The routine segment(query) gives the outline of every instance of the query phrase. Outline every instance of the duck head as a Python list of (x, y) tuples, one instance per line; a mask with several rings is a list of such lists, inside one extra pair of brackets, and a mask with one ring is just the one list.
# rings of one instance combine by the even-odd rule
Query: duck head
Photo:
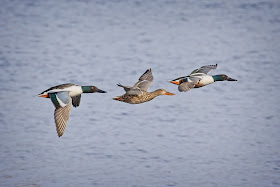
[(159, 89), (155, 91), (158, 95), (176, 95), (173, 93), (171, 93), (167, 91), (164, 89)]
[(237, 81), (237, 80), (230, 77), (224, 74), (218, 74), (220, 75), (216, 75), (212, 76), (215, 82), (216, 81), (226, 81), (224, 80), (231, 81)]
[(81, 86), (83, 93), (92, 93), (97, 92), (102, 93), (106, 93), (106, 91), (101, 90), (94, 86)]

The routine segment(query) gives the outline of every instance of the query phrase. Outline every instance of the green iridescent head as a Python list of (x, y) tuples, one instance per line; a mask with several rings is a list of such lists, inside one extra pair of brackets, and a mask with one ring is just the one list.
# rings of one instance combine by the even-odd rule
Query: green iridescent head
[(82, 86), (82, 89), (83, 93), (92, 93), (97, 92), (102, 93), (106, 93), (106, 91), (101, 90), (94, 86)]
[(224, 74), (218, 74), (220, 75), (216, 75), (212, 76), (215, 82), (216, 81), (226, 81), (224, 80), (231, 81), (238, 81), (235, 79), (231, 78), (228, 76)]

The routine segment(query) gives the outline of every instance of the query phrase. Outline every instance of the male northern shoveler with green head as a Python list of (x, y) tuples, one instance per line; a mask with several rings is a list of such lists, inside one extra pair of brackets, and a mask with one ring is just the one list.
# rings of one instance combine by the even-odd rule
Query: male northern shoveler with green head
[(124, 86), (120, 84), (118, 84), (118, 86), (123, 87), (126, 93), (124, 95), (115, 97), (112, 99), (116, 100), (132, 104), (137, 104), (149, 101), (160, 95), (176, 95), (167, 91), (163, 89), (159, 89), (152, 92), (147, 92), (148, 87), (152, 84), (153, 78), (152, 72), (151, 69), (148, 69), (139, 79), (139, 81), (132, 87)]
[(81, 95), (83, 93), (92, 93), (97, 92), (102, 93), (106, 93), (106, 91), (101, 90), (94, 86), (81, 86), (69, 83), (67, 84), (63, 84), (52, 87), (48, 89), (37, 95), (37, 96), (46, 98), (50, 98), (56, 109), (55, 108), (54, 116), (56, 127), (57, 133), (59, 137), (62, 136), (65, 130), (69, 116), (71, 105), (71, 103), (74, 107), (78, 107), (80, 105)]
[(231, 78), (224, 74), (214, 75), (207, 75), (208, 72), (217, 68), (217, 63), (216, 65), (212, 65), (202, 66), (201, 68), (197, 69), (196, 69), (187, 76), (177, 78), (173, 80), (169, 81), (170, 82), (174, 84), (178, 85), (178, 90), (181, 92), (185, 92), (191, 89), (192, 88), (199, 88), (217, 81), (238, 81), (235, 79)]

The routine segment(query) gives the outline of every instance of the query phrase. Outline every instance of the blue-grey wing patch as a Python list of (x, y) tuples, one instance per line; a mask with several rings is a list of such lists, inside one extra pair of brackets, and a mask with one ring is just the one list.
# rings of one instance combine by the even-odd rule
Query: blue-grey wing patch
[(191, 72), (191, 74), (198, 73), (205, 73), (206, 74), (212, 70), (216, 69), (217, 68), (217, 64), (215, 65), (209, 65), (203, 66), (198, 69), (195, 69), (195, 70)]
[(50, 97), (52, 101), (53, 105), (54, 103), (55, 108), (65, 107), (67, 104), (71, 103), (71, 99), (72, 100), (70, 96), (69, 95), (69, 91), (61, 91), (63, 92), (50, 93)]
[(72, 97), (72, 104), (74, 107), (78, 107), (80, 105), (81, 95), (77, 95), (79, 96)]

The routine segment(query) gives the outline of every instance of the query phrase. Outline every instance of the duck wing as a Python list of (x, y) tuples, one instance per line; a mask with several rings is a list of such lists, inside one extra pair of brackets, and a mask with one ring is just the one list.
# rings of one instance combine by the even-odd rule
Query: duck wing
[(64, 107), (56, 108), (54, 113), (54, 117), (56, 126), (57, 133), (59, 137), (62, 136), (66, 128), (66, 127), (69, 117), (71, 107), (71, 103), (68, 104)]
[(211, 71), (217, 68), (217, 64), (215, 65), (209, 65), (203, 66), (198, 69), (196, 69), (193, 71), (192, 71), (190, 75), (196, 73), (202, 73), (206, 74)]
[(56, 127), (57, 133), (59, 137), (62, 136), (66, 128), (66, 127), (69, 117), (71, 107), (72, 99), (69, 95), (69, 93), (68, 91), (64, 91), (62, 92), (52, 93), (51, 92), (50, 97), (55, 107), (54, 116)]
[(190, 90), (191, 89), (195, 87), (195, 83), (193, 82), (185, 82), (181, 83), (178, 87), (178, 90), (181, 92), (185, 92)]
[(153, 81), (153, 77), (151, 69), (147, 69), (145, 73), (140, 77), (138, 82), (136, 83), (135, 84), (132, 88), (134, 89), (138, 89), (142, 91), (147, 91), (147, 90), (152, 83)]
[(126, 93), (126, 94), (131, 95), (141, 95), (142, 91), (138, 88), (136, 88), (120, 85), (122, 84), (117, 84), (118, 86), (123, 87)]
[(81, 95), (77, 95), (79, 96), (72, 97), (72, 104), (74, 107), (78, 107), (80, 105)]
[(178, 89), (180, 92), (184, 92), (188, 91), (193, 88), (194, 88), (197, 83), (198, 83), (200, 79), (195, 77), (189, 77), (181, 80), (183, 81), (179, 84)]

